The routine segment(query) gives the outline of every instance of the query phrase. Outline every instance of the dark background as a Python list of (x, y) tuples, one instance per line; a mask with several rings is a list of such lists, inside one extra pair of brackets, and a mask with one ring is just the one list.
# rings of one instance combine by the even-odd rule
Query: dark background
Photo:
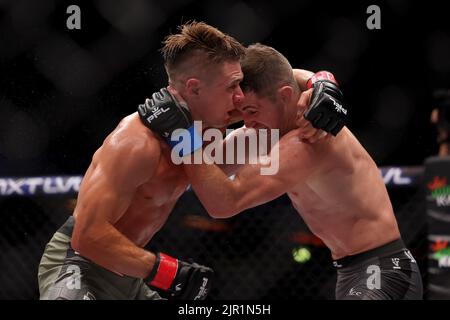
[[(401, 0), (350, 3), (315, 1), (188, 1), (105, 0), (96, 1), (0, 0), (0, 176), (83, 175), (95, 151), (123, 117), (135, 111), (138, 104), (167, 83), (159, 50), (164, 36), (176, 31), (178, 24), (193, 19), (210, 23), (246, 44), (258, 42), (273, 46), (287, 57), (293, 66), (316, 71), (326, 69), (333, 72), (340, 83), (350, 110), (349, 127), (380, 166), (401, 166), (421, 165), (425, 158), (437, 152), (434, 127), (430, 124), (431, 94), (434, 88), (450, 87), (450, 37), (448, 15), (444, 2), (417, 3)], [(211, 293), (211, 299), (333, 299), (335, 276), (328, 250), (311, 235), (285, 196), (223, 222), (211, 221), (191, 191), (180, 199), (168, 222), (152, 241), (150, 249), (161, 250), (178, 257), (191, 257), (216, 269), (218, 279)], [(37, 266), (45, 245), (55, 231), (72, 211), (76, 195), (4, 198), (0, 198), (0, 299), (37, 299)], [(425, 281), (427, 248), (424, 190), (416, 186), (388, 189), (404, 240), (418, 260)], [(81, 7), (81, 30), (66, 29), (67, 7), (75, 3)], [(381, 30), (368, 30), (366, 9), (372, 3), (381, 7)], [(309, 261), (299, 264), (292, 259), (292, 249), (305, 248), (312, 254)]]
[[(421, 164), (425, 157), (436, 152), (434, 129), (429, 123), (431, 89), (450, 86), (450, 34), (448, 30), (448, 12), (442, 1), (429, 4), (399, 0), (342, 4), (338, 2), (280, 0), (275, 2), (247, 1), (155, 1), (135, 0), (97, 1), (1, 0), (0, 5), (0, 176), (12, 176), (54, 174), (83, 174), (93, 153), (122, 117), (135, 111), (137, 105), (153, 92), (166, 84), (166, 77), (158, 50), (165, 35), (175, 31), (180, 23), (193, 19), (204, 21), (232, 35), (245, 44), (260, 42), (273, 46), (285, 55), (293, 66), (317, 71), (323, 69), (331, 70), (340, 82), (350, 109), (350, 121), (348, 125), (380, 166)], [(81, 30), (67, 30), (66, 25), (66, 7), (75, 3), (81, 7)], [(381, 9), (381, 30), (368, 30), (366, 8), (371, 4), (378, 4)]]

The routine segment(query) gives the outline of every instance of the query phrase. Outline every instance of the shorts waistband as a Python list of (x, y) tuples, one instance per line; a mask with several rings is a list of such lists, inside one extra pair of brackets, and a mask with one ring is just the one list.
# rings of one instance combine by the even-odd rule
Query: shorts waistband
[(400, 239), (395, 240), (384, 245), (378, 247), (355, 255), (347, 256), (337, 260), (332, 261), (335, 268), (341, 268), (346, 267), (352, 264), (356, 264), (370, 259), (376, 257), (382, 257), (393, 253), (406, 248), (402, 238), (398, 238)]
[(74, 217), (71, 215), (66, 221), (57, 231), (70, 237), (72, 236), (73, 229), (74, 227)]

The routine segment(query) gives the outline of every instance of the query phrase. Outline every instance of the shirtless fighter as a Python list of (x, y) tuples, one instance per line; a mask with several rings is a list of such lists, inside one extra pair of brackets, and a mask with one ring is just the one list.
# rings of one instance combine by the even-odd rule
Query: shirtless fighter
[[(307, 143), (300, 140), (294, 119), (298, 111), (297, 102), (300, 96), (302, 110), (309, 116), (320, 102), (328, 101), (329, 105), (342, 110), (341, 94), (333, 77), (328, 73), (311, 74), (308, 83), (309, 90), (302, 93), (294, 79), (292, 69), (285, 57), (271, 47), (258, 44), (249, 47), (241, 63), (245, 78), (241, 84), (245, 97), (239, 108), (246, 126), (233, 133), (234, 137), (254, 128), (280, 129), (281, 138), (278, 143), (278, 154), (268, 154), (269, 161), (279, 156), (279, 171), (273, 175), (260, 175), (261, 165), (242, 165), (232, 181), (217, 165), (204, 163), (200, 164), (183, 165), (196, 194), (210, 215), (219, 218), (231, 217), (244, 210), (272, 200), (287, 192), (296, 209), (314, 234), (321, 238), (331, 251), (337, 271), (336, 299), (422, 299), (422, 282), (417, 263), (402, 241), (389, 197), (377, 166), (348, 128), (344, 127), (336, 137), (328, 136), (314, 144)], [(320, 126), (327, 126), (319, 117), (315, 123)], [(201, 148), (194, 153), (202, 153)]]
[[(193, 263), (183, 262), (162, 253), (154, 254), (143, 249), (165, 222), (178, 199), (188, 186), (188, 181), (181, 166), (175, 166), (171, 161), (169, 148), (160, 137), (152, 133), (142, 124), (138, 114), (134, 113), (124, 118), (96, 152), (81, 184), (76, 207), (72, 217), (57, 231), (47, 245), (39, 266), (38, 276), (41, 299), (160, 299), (159, 295), (148, 287), (156, 287), (179, 299), (204, 299), (210, 286), (210, 279), (213, 273), (212, 269)], [(178, 89), (185, 88), (182, 95), (190, 105), (193, 119), (201, 119), (208, 126), (225, 127), (236, 102), (243, 97), (239, 84), (243, 77), (239, 61), (244, 52), (242, 45), (233, 38), (206, 24), (193, 22), (182, 26), (179, 33), (166, 38), (162, 51), (170, 83)]]

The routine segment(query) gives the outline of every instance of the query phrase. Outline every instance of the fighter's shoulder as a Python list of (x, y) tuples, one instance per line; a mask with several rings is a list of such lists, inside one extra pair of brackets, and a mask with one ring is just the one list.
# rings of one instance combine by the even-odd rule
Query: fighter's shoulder
[(288, 148), (291, 147), (299, 147), (303, 144), (302, 143), (300, 139), (299, 129), (295, 129), (290, 131), (284, 135), (279, 139), (279, 146)]
[(114, 131), (105, 139), (104, 144), (107, 149), (111, 149), (120, 154), (124, 154), (136, 156), (140, 158), (145, 158), (157, 156), (159, 157), (160, 150), (161, 148), (159, 139), (147, 128), (141, 123), (136, 113), (122, 119)]
[(300, 134), (298, 129), (294, 129), (287, 133), (281, 137), (278, 143), (278, 148), (281, 159), (285, 162), (293, 158), (308, 162), (314, 157), (314, 152), (310, 145), (304, 142), (300, 138)]

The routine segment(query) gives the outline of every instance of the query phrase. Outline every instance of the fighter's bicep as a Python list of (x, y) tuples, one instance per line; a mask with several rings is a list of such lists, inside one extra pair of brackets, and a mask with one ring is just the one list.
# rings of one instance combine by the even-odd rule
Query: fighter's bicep
[(113, 223), (117, 221), (123, 214), (131, 201), (131, 193), (123, 192), (111, 184), (112, 183), (103, 177), (92, 182), (88, 182), (89, 186), (83, 190), (81, 188), (76, 209), (77, 221), (83, 221), (88, 224), (92, 224), (96, 222), (108, 222)]
[(236, 178), (240, 180), (235, 181), (241, 186), (240, 196), (236, 204), (240, 211), (260, 205), (273, 200), (286, 193), (286, 185), (284, 179), (280, 179), (279, 177), (255, 175), (250, 179), (245, 179), (243, 176)]

